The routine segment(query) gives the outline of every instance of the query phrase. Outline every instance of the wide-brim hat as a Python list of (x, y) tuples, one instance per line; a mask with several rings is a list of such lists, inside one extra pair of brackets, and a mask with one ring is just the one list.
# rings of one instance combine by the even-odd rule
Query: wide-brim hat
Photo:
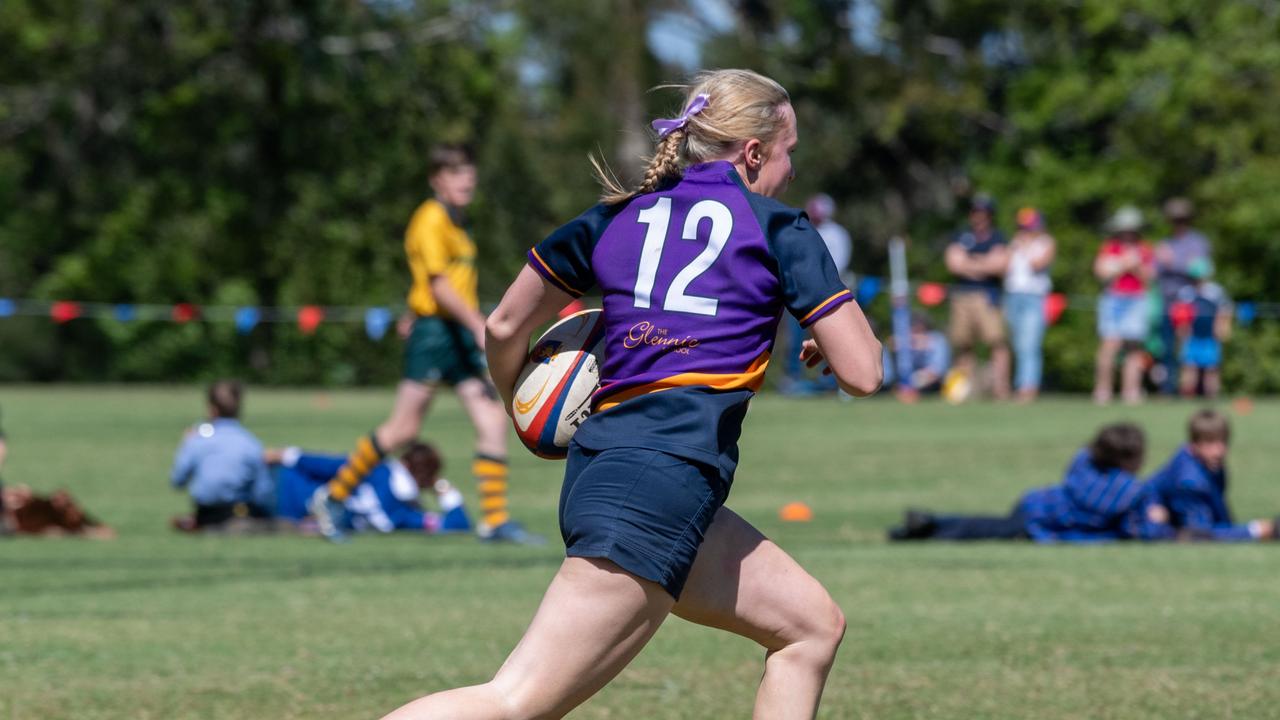
[(1142, 212), (1136, 206), (1126, 205), (1117, 209), (1110, 219), (1106, 222), (1106, 230), (1113, 233), (1138, 232), (1143, 228), (1145, 222)]

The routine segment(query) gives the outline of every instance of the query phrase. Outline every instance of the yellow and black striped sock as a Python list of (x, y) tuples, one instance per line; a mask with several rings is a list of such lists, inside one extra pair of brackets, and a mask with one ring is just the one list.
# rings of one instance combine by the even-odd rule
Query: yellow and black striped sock
[(365, 478), (381, 461), (385, 454), (378, 444), (374, 435), (370, 433), (357, 441), (355, 450), (350, 454), (345, 462), (328, 484), (329, 496), (338, 501), (345, 501)]
[(483, 523), (492, 528), (501, 525), (510, 519), (508, 508), (508, 465), (506, 459), (477, 453), (472, 466), (472, 472), (476, 479), (480, 496), (480, 505)]

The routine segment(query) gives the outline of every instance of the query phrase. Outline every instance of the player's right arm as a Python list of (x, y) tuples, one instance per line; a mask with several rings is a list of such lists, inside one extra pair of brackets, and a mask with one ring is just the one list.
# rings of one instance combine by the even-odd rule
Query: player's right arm
[(487, 339), (485, 350), (491, 376), (502, 399), (504, 408), (510, 413), (516, 382), (527, 358), (532, 334), (537, 328), (555, 318), (559, 310), (572, 301), (574, 297), (554, 286), (527, 264), (506, 292), (498, 306), (489, 316), (485, 323)]
[(461, 324), (475, 335), (482, 348), (484, 347), (485, 329), (485, 317), (478, 311), (471, 308), (453, 288), (444, 275), (433, 275), (430, 280), (430, 287), (434, 298), (439, 306), (447, 315)]
[(503, 400), (504, 407), (510, 414), (515, 385), (526, 360), (532, 335), (537, 328), (553, 319), (559, 311), (596, 284), (591, 262), (591, 252), (610, 216), (609, 210), (603, 206), (596, 206), (559, 228), (528, 252), (528, 262), (508, 289), (499, 305), (486, 321), (487, 344), (485, 349), (491, 376)]

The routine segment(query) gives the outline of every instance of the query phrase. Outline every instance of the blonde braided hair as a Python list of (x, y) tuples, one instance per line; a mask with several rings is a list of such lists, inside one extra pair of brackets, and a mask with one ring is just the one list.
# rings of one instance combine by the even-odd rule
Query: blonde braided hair
[(789, 94), (776, 81), (749, 70), (724, 69), (700, 72), (688, 85), (662, 86), (656, 89), (671, 87), (685, 90), (685, 107), (700, 94), (708, 95), (709, 100), (704, 110), (689, 117), (687, 123), (661, 138), (647, 162), (643, 178), (635, 188), (626, 189), (601, 159), (590, 157), (598, 182), (602, 185), (601, 202), (608, 205), (620, 204), (638, 195), (654, 192), (666, 182), (681, 178), (687, 165), (725, 158), (739, 144), (756, 137), (768, 148), (783, 126), (780, 108), (790, 102)]

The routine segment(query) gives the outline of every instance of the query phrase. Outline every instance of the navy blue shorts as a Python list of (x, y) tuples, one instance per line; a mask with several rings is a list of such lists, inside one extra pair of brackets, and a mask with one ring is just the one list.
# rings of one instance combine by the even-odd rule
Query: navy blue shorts
[(659, 584), (678, 600), (709, 525), (727, 497), (729, 486), (716, 468), (662, 452), (643, 448), (612, 448), (599, 451), (587, 449), (574, 442), (570, 444), (558, 518), (568, 557), (606, 558), (632, 574)]

